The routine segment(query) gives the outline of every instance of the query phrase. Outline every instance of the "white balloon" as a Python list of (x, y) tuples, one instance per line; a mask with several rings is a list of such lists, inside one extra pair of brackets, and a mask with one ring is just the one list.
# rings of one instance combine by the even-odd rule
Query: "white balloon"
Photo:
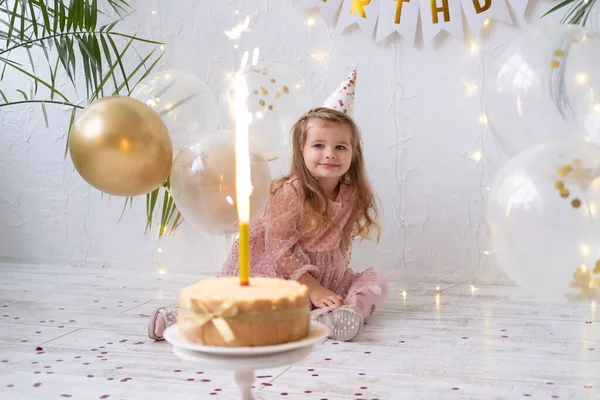
[(551, 140), (562, 140), (584, 136), (595, 142), (600, 142), (600, 54), (600, 35), (580, 26), (564, 25), (530, 31), (510, 45), (492, 65), (487, 76), (483, 91), (487, 120), (496, 138), (505, 152), (512, 156), (534, 145)]
[(492, 248), (500, 266), (516, 284), (531, 291), (543, 300), (585, 302), (593, 301), (600, 296), (600, 270), (595, 266), (600, 258), (600, 166), (600, 146), (580, 141), (554, 141), (536, 146), (512, 158), (495, 177), (485, 211), (485, 218), (491, 233)]
[[(247, 102), (248, 111), (252, 116), (252, 120), (249, 126), (249, 139), (256, 147), (262, 156), (270, 161), (276, 159), (285, 157), (291, 153), (290, 141), (291, 129), (297, 119), (314, 106), (309, 88), (302, 77), (287, 66), (276, 63), (262, 61), (254, 65), (248, 65), (243, 72), (249, 91), (249, 96)], [(222, 103), (225, 109), (222, 126), (231, 129), (235, 128), (235, 123), (233, 109), (231, 102), (235, 95), (235, 89), (232, 78), (232, 85), (226, 90)]]
[(216, 98), (208, 86), (195, 76), (186, 72), (177, 70), (167, 70), (150, 75), (146, 80), (136, 87), (131, 96), (143, 102), (153, 108), (161, 117), (168, 129), (171, 136), (174, 152), (179, 151), (191, 143), (201, 138), (200, 133), (218, 129), (218, 108)]

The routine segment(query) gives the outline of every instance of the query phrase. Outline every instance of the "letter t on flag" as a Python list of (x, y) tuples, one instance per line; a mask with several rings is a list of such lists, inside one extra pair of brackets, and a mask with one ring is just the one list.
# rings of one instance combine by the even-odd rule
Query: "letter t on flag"
[(379, 6), (380, 1), (388, 1), (386, 0), (344, 0), (342, 6), (338, 23), (336, 29), (337, 32), (341, 32), (346, 28), (354, 24), (358, 24), (362, 32), (369, 36), (373, 34), (374, 29), (377, 22)]
[(376, 40), (378, 42), (386, 38), (394, 32), (398, 32), (409, 45), (414, 45), (417, 29), (419, 13), (419, 0), (380, 0), (379, 19)]

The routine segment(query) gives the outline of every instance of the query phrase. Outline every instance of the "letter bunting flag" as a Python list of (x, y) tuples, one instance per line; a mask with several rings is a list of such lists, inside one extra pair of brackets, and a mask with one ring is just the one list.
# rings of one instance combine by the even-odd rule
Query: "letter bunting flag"
[[(511, 24), (518, 22), (522, 22), (529, 0), (299, 0), (300, 6), (305, 9), (319, 7), (326, 24), (340, 33), (346, 28), (354, 24), (358, 25), (362, 32), (370, 36), (376, 31), (376, 41), (378, 42), (388, 37), (395, 32), (399, 33), (408, 43), (414, 43), (420, 18), (424, 42), (430, 42), (443, 30), (459, 38), (463, 38), (463, 12), (471, 31), (476, 37), (487, 20), (496, 20)], [(510, 10), (511, 8), (517, 21), (513, 21)], [(333, 26), (337, 16), (338, 17), (336, 26)]]

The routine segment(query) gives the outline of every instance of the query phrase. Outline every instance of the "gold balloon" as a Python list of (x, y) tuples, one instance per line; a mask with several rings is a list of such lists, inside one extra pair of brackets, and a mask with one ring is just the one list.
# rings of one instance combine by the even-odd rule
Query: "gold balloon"
[(75, 122), (71, 130), (69, 148), (73, 164), (81, 176), (92, 186), (103, 192), (118, 196), (136, 196), (150, 192), (163, 184), (169, 175), (173, 158), (172, 144), (168, 130), (157, 113), (145, 104), (133, 98), (122, 96), (111, 96), (102, 98), (88, 105)]
[[(234, 233), (239, 229), (237, 211), (235, 172), (235, 152), (234, 145), (224, 135), (216, 139), (208, 138), (185, 148), (179, 152), (174, 161), (171, 176), (171, 193), (178, 209), (187, 221), (202, 231), (219, 234), (226, 233)], [(251, 154), (251, 181), (253, 189), (250, 199), (250, 212), (251, 218), (258, 216), (269, 198), (271, 178), (268, 164), (264, 158), (255, 154)]]

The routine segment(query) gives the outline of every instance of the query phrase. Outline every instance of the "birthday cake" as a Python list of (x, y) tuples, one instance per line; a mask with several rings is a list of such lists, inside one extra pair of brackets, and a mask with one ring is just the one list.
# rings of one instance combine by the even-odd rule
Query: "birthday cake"
[(199, 281), (182, 289), (179, 297), (178, 327), (181, 337), (189, 342), (212, 346), (231, 347), (264, 346), (280, 344), (300, 340), (308, 336), (310, 321), (310, 304), (307, 287), (297, 282), (274, 278), (251, 278), (249, 286), (241, 286), (237, 277), (225, 277)]

